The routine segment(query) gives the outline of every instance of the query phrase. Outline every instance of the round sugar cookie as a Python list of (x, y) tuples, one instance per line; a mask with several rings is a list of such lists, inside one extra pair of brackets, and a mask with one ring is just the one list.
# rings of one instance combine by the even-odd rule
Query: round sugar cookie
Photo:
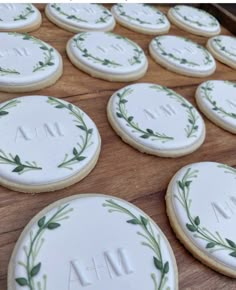
[(207, 47), (209, 50), (217, 60), (235, 69), (236, 69), (236, 37), (225, 35), (221, 35), (213, 37), (207, 41)]
[(52, 204), (36, 215), (26, 227), (20, 237), (13, 252), (8, 269), (8, 290), (21, 290), (25, 288), (34, 289), (26, 285), (41, 285), (42, 289), (73, 290), (87, 288), (92, 290), (103, 289), (119, 290), (124, 289), (134, 290), (141, 289), (161, 289), (178, 290), (178, 272), (174, 255), (168, 241), (160, 229), (151, 218), (138, 208), (128, 202), (111, 196), (96, 194), (82, 194), (63, 199)]
[(56, 98), (43, 96), (29, 96), (13, 99), (4, 103), (0, 104), (0, 133), (1, 137), (0, 152), (0, 184), (4, 186), (17, 191), (34, 193), (41, 192), (52, 191), (66, 187), (79, 181), (87, 175), (94, 167), (97, 161), (100, 151), (100, 137), (95, 124), (84, 112), (77, 107), (67, 102)]
[(196, 92), (196, 101), (200, 109), (212, 122), (226, 130), (232, 133), (236, 134), (236, 83), (220, 80), (211, 80), (203, 83), (199, 86)]
[(87, 31), (111, 31), (115, 26), (115, 20), (113, 16), (109, 10), (103, 6), (98, 4), (86, 3), (51, 3), (46, 6), (45, 12), (48, 19), (58, 26), (64, 29), (72, 32)]
[(67, 54), (73, 64), (80, 69), (94, 77), (111, 81), (119, 81), (126, 82), (139, 79), (146, 73), (148, 66), (148, 61), (141, 47), (134, 42), (125, 37), (109, 32), (83, 32), (76, 35), (69, 40), (67, 46)]
[(13, 92), (28, 92), (44, 88), (54, 84), (59, 79), (62, 74), (63, 68), (62, 59), (58, 51), (48, 44), (28, 34), (11, 33), (4, 32), (0, 34), (0, 41), (1, 45), (0, 50), (0, 91)]
[(150, 34), (152, 35), (168, 33), (170, 28), (170, 24), (168, 20), (164, 14), (159, 10), (153, 6), (147, 4), (133, 3), (120, 3), (114, 5), (111, 10), (117, 21), (123, 26), (134, 31), (146, 34)]
[(151, 55), (156, 62), (171, 71), (184, 75), (194, 77), (205, 77), (213, 74), (216, 68), (216, 64), (214, 59), (211, 55), (206, 48), (194, 42), (189, 39), (183, 37), (171, 35), (166, 35), (164, 36), (158, 36), (152, 40), (149, 46), (149, 50)]
[(184, 98), (172, 90), (168, 88), (155, 84), (147, 83), (140, 83), (125, 87), (113, 94), (109, 101), (107, 108), (107, 113), (110, 124), (123, 141), (142, 152), (163, 157), (179, 157), (190, 153), (198, 149), (204, 141), (205, 137), (205, 127), (203, 119), (195, 108)]
[(31, 4), (15, 3), (3, 3), (1, 4), (0, 5), (0, 31), (29, 32), (37, 29), (40, 27), (42, 20), (41, 14), (37, 8)]
[(178, 6), (171, 7), (168, 12), (168, 17), (171, 21), (174, 24), (178, 27), (188, 32), (198, 35), (202, 36), (209, 37), (219, 34), (221, 30), (220, 24), (216, 18), (204, 10), (199, 9), (191, 6), (183, 5), (176, 5)]
[(223, 164), (212, 162), (201, 162), (188, 165), (179, 170), (172, 179), (168, 187), (166, 198), (167, 210), (171, 225), (177, 236), (186, 248), (199, 260), (214, 270), (231, 277), (236, 278), (236, 233), (233, 229), (235, 224), (236, 216), (236, 197), (235, 193), (236, 181), (236, 169)]

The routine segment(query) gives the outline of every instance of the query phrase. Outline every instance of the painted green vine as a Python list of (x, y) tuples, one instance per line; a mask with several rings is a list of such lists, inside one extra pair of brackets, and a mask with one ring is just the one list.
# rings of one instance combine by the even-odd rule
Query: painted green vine
[(102, 16), (98, 19), (94, 22), (96, 23), (107, 23), (107, 22), (112, 16), (112, 15), (108, 10), (103, 7), (101, 6), (103, 5), (93, 4), (96, 5), (101, 8), (103, 15), (104, 16)]
[[(156, 45), (157, 48), (164, 57), (167, 57), (181, 64), (191, 66), (189, 67), (193, 67), (200, 66), (200, 64), (192, 61), (187, 60), (186, 58), (180, 57), (172, 53), (169, 53), (164, 49), (160, 40), (164, 38), (166, 36), (162, 36), (154, 39), (154, 41)], [(212, 63), (213, 60), (212, 60), (211, 56), (207, 50), (203, 47), (200, 45), (196, 44), (190, 40), (182, 37), (181, 39), (194, 45), (199, 49), (201, 50), (204, 56), (204, 64), (206, 65)]]
[(35, 13), (35, 12), (32, 5), (30, 4), (26, 4), (26, 8), (22, 11), (20, 15), (16, 16), (14, 19), (14, 21), (25, 20), (31, 15), (34, 13)]
[(208, 24), (205, 24), (197, 20), (194, 20), (186, 16), (181, 14), (180, 11), (181, 8), (177, 6), (172, 8), (179, 17), (183, 19), (183, 20), (192, 24), (194, 24), (200, 27), (205, 27), (210, 26), (215, 27), (213, 26), (218, 26), (218, 22), (217, 21), (214, 17), (210, 15), (206, 12), (202, 10), (195, 8), (196, 9), (203, 14), (203, 13), (207, 15), (211, 20), (212, 21)]
[(18, 264), (24, 268), (25, 272), (25, 277), (17, 277), (15, 280), (17, 284), (25, 289), (34, 290), (47, 290), (47, 276), (45, 273), (42, 277), (42, 281), (36, 281), (38, 275), (42, 269), (43, 263), (37, 260), (37, 257), (42, 247), (45, 240), (43, 237), (46, 231), (52, 231), (58, 229), (61, 225), (59, 222), (69, 218), (69, 213), (74, 209), (68, 208), (69, 204), (59, 207), (55, 213), (48, 219), (44, 216), (38, 220), (37, 224), (37, 228), (35, 232), (33, 231), (30, 232), (30, 237), (29, 244), (23, 248), (25, 255), (25, 261), (18, 261)]
[(206, 243), (205, 248), (212, 253), (218, 250), (223, 250), (228, 251), (230, 256), (236, 258), (236, 243), (228, 238), (222, 238), (219, 232), (213, 233), (206, 228), (201, 225), (201, 221), (199, 216), (193, 215), (191, 211), (191, 206), (192, 200), (190, 197), (190, 187), (192, 182), (194, 178), (197, 178), (198, 174), (198, 170), (193, 170), (189, 167), (182, 178), (177, 181), (178, 193), (174, 195), (174, 196), (184, 208), (188, 221), (186, 225), (187, 230), (193, 233), (193, 236), (198, 239), (204, 240)]
[(169, 96), (175, 99), (176, 100), (185, 108), (188, 115), (188, 123), (185, 129), (185, 131), (187, 138), (196, 137), (195, 133), (198, 131), (198, 127), (197, 122), (199, 118), (199, 117), (195, 108), (186, 100), (183, 97), (176, 93), (172, 90), (162, 86), (156, 85), (154, 85), (150, 87), (159, 91), (164, 92)]
[(233, 174), (235, 177), (236, 179), (236, 169), (230, 166), (224, 164), (220, 164), (216, 167), (225, 169), (224, 173), (225, 172), (226, 173)]
[(236, 119), (236, 113), (232, 112), (227, 112), (223, 107), (219, 106), (215, 100), (214, 100), (212, 95), (211, 94), (214, 88), (214, 84), (210, 82), (206, 82), (201, 88), (202, 95), (212, 106), (212, 110), (213, 110), (225, 117), (229, 117), (235, 119)]
[(31, 162), (27, 161), (23, 162), (22, 161), (18, 155), (13, 156), (11, 153), (7, 154), (2, 150), (0, 148), (0, 164), (8, 164), (13, 166), (14, 168), (12, 171), (12, 172), (20, 174), (22, 174), (28, 171), (35, 170), (42, 170), (42, 168), (37, 166), (37, 164), (35, 161)]
[(17, 106), (20, 102), (20, 101), (15, 99), (13, 100), (12, 100), (8, 102), (0, 107), (0, 118), (9, 114), (8, 110), (12, 108)]
[(73, 170), (72, 166), (82, 161), (87, 158), (87, 157), (82, 154), (94, 143), (91, 140), (93, 132), (93, 128), (88, 128), (83, 118), (83, 115), (80, 110), (71, 104), (66, 104), (57, 99), (50, 97), (48, 99), (48, 103), (52, 105), (57, 109), (65, 109), (69, 111), (70, 115), (71, 115), (75, 118), (74, 122), (76, 123), (76, 127), (80, 129), (85, 134), (83, 135), (85, 136), (81, 135), (80, 136), (81, 141), (77, 143), (77, 144), (79, 148), (78, 150), (75, 146), (72, 150), (72, 157), (71, 154), (65, 154), (65, 156), (63, 160), (58, 166), (58, 168), (65, 168), (71, 170)]
[(126, 108), (126, 104), (128, 101), (125, 97), (132, 93), (132, 89), (128, 88), (126, 88), (121, 92), (117, 93), (118, 98), (116, 116), (125, 120), (130, 128), (132, 128), (133, 132), (140, 134), (140, 138), (147, 139), (151, 138), (152, 141), (159, 140), (163, 143), (174, 139), (175, 138), (156, 132), (149, 128), (145, 129), (141, 129), (138, 124), (138, 123), (134, 121), (134, 117), (129, 115)]
[(155, 256), (153, 256), (153, 263), (156, 269), (160, 274), (160, 279), (158, 282), (155, 273), (150, 274), (154, 284), (154, 290), (161, 290), (165, 288), (168, 281), (169, 262), (164, 260), (162, 253), (161, 246), (161, 237), (159, 234), (155, 234), (151, 223), (148, 218), (141, 215), (139, 217), (135, 215), (129, 210), (120, 205), (116, 202), (111, 199), (104, 202), (103, 206), (108, 208), (110, 213), (116, 212), (121, 213), (127, 215), (130, 219), (125, 222), (138, 227), (143, 231), (138, 231), (137, 234), (145, 240), (140, 244), (149, 248), (154, 252)]
[(216, 37), (216, 38), (213, 39), (213, 41), (217, 48), (226, 54), (232, 57), (236, 58), (236, 54), (226, 48), (227, 47), (222, 44), (222, 40), (221, 39)]
[(16, 37), (21, 37), (23, 36), (22, 40), (29, 40), (38, 45), (41, 50), (43, 50), (44, 59), (40, 61), (33, 67), (33, 71), (31, 72), (37, 72), (43, 70), (48, 67), (55, 65), (54, 61), (53, 63), (54, 58), (53, 51), (54, 53), (54, 49), (51, 47), (47, 45), (42, 41), (26, 33), (24, 34), (23, 35), (15, 32), (10, 32), (9, 35), (12, 35)]
[(78, 22), (82, 22), (87, 23), (87, 21), (86, 20), (81, 18), (76, 15), (72, 14), (69, 14), (63, 11), (60, 6), (60, 5), (55, 3), (50, 6), (50, 7), (54, 8), (59, 14), (64, 16), (68, 19), (70, 19), (74, 20)]
[(0, 67), (0, 75), (2, 76), (12, 74), (12, 75), (17, 74), (17, 75), (21, 73), (15, 70), (16, 69), (11, 69)]
[[(137, 17), (133, 17), (132, 15), (128, 15), (124, 10), (123, 4), (117, 4), (116, 6), (118, 11), (120, 15), (132, 21), (138, 22), (140, 24), (145, 24), (150, 25), (153, 23), (146, 21), (145, 21)], [(155, 9), (150, 5), (142, 4), (145, 7), (149, 7), (147, 8), (153, 9), (154, 12), (159, 16), (160, 16), (155, 24), (164, 24), (165, 22), (165, 16), (159, 11)]]
[(122, 65), (116, 62), (105, 58), (105, 59), (100, 58), (91, 54), (88, 50), (89, 49), (83, 48), (83, 43), (85, 40), (85, 38), (84, 38), (87, 34), (85, 31), (84, 33), (80, 33), (79, 36), (75, 37), (73, 40), (76, 47), (82, 52), (82, 56), (89, 59), (94, 61), (95, 63), (99, 63), (105, 66), (116, 67), (120, 66)]

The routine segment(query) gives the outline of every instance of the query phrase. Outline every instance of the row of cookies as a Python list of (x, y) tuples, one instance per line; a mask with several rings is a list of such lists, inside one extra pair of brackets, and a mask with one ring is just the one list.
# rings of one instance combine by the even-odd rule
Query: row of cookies
[[(157, 34), (168, 33), (170, 28), (170, 24), (166, 16), (159, 10), (155, 7), (147, 4), (138, 4), (120, 3), (113, 6), (111, 12), (102, 5), (85, 3), (78, 4), (70, 3), (54, 3), (46, 5), (45, 13), (49, 20), (64, 29), (72, 32), (76, 32), (92, 30), (99, 31), (110, 31), (115, 28), (115, 18), (118, 23), (130, 29), (141, 33), (150, 34)], [(203, 36), (213, 36), (220, 33), (220, 25), (216, 18), (204, 11), (190, 6), (182, 5), (177, 5), (169, 10), (168, 15), (169, 19), (177, 26), (189, 32)], [(0, 31), (8, 31), (29, 32), (37, 29), (41, 26), (42, 19), (41, 15), (37, 8), (30, 4), (1, 4), (0, 27)]]

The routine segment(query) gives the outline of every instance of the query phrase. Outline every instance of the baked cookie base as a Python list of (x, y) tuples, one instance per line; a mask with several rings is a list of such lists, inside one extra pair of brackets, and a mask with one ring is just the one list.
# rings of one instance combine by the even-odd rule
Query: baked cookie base
[(49, 78), (39, 82), (30, 84), (31, 85), (16, 85), (10, 86), (6, 84), (7, 85), (0, 85), (0, 91), (4, 92), (15, 93), (31, 92), (49, 87), (56, 83), (63, 73), (63, 65), (61, 57), (59, 53), (60, 62), (59, 67), (55, 73)]
[(72, 185), (80, 181), (88, 175), (94, 168), (98, 160), (100, 154), (101, 148), (101, 138), (99, 141), (99, 145), (96, 152), (94, 157), (88, 165), (82, 170), (76, 174), (66, 179), (52, 183), (48, 184), (40, 185), (28, 185), (15, 183), (2, 178), (0, 178), (0, 185), (1, 185), (14, 191), (16, 191), (26, 193), (39, 193), (57, 191), (55, 190), (63, 189)]
[(147, 61), (145, 67), (141, 70), (135, 73), (131, 74), (114, 74), (104, 73), (93, 69), (84, 64), (74, 57), (70, 50), (70, 46), (71, 40), (67, 43), (66, 51), (69, 58), (73, 65), (81, 70), (85, 72), (93, 77), (105, 80), (112, 82), (128, 82), (132, 81), (137, 80), (144, 76), (148, 68), (148, 64)]
[(236, 271), (234, 271), (225, 265), (211, 258), (205, 253), (196, 246), (193, 244), (192, 240), (185, 235), (183, 230), (178, 221), (172, 202), (172, 188), (174, 184), (177, 173), (172, 179), (167, 189), (167, 192), (165, 197), (166, 201), (166, 207), (167, 215), (169, 219), (171, 226), (176, 236), (186, 249), (197, 259), (205, 265), (218, 272), (232, 278), (236, 278)]
[(133, 139), (120, 128), (113, 116), (112, 109), (112, 100), (110, 99), (107, 106), (107, 115), (109, 122), (111, 126), (117, 134), (123, 141), (139, 151), (146, 154), (153, 155), (161, 157), (167, 157), (176, 158), (178, 157), (187, 155), (197, 150), (203, 143), (205, 139), (205, 126), (200, 139), (194, 144), (188, 147), (179, 149), (171, 150), (165, 150), (159, 149), (161, 150), (155, 150), (141, 144), (135, 140)]
[(201, 103), (200, 99), (201, 97), (200, 91), (200, 87), (199, 85), (195, 94), (195, 98), (197, 105), (202, 113), (211, 121), (216, 125), (227, 131), (231, 133), (236, 134), (236, 128), (225, 122), (221, 119), (216, 117), (210, 110), (206, 109), (205, 105)]
[(234, 69), (236, 69), (236, 63), (232, 60), (228, 58), (227, 57), (222, 55), (215, 50), (211, 44), (211, 39), (209, 39), (206, 46), (207, 48), (218, 61), (225, 64), (230, 67)]
[[(86, 197), (98, 197), (96, 196), (104, 197), (108, 199), (112, 199), (114, 197), (109, 195), (90, 193), (86, 193), (88, 194), (79, 194), (68, 197), (55, 202), (51, 204), (42, 210), (36, 215), (31, 220), (24, 229), (21, 234), (18, 240), (17, 241), (11, 256), (8, 267), (8, 276), (7, 280), (8, 290), (16, 290), (15, 283), (14, 266), (15, 268), (15, 259), (18, 249), (20, 246), (25, 236), (29, 231), (33, 225), (37, 223), (40, 218), (46, 214), (52, 209), (56, 207), (58, 207), (62, 204), (69, 202), (75, 199)], [(168, 249), (173, 263), (174, 271), (176, 273), (175, 278), (175, 290), (179, 290), (178, 283), (178, 270), (176, 262), (173, 251), (169, 244), (169, 243), (164, 234), (163, 233), (162, 238), (166, 243), (166, 245)], [(150, 221), (156, 224), (151, 217), (149, 217)], [(116, 197), (116, 200), (121, 200), (122, 202), (124, 201)], [(140, 209), (139, 209), (141, 213), (143, 212), (145, 216), (146, 214)]]
[(206, 72), (193, 72), (195, 71), (190, 72), (184, 69), (181, 69), (169, 63), (157, 55), (152, 47), (151, 43), (150, 42), (149, 49), (150, 54), (155, 61), (162, 66), (167, 69), (173, 72), (190, 77), (196, 77), (203, 78), (211, 75), (215, 72), (216, 68), (216, 66), (212, 69)]
[(216, 32), (208, 32), (196, 29), (193, 28), (184, 24), (180, 21), (178, 21), (172, 13), (171, 9), (170, 9), (167, 14), (170, 21), (175, 25), (181, 29), (185, 31), (189, 32), (193, 34), (198, 35), (205, 37), (210, 37), (215, 36), (221, 33), (221, 29), (220, 27)]
[[(76, 33), (84, 31), (93, 31), (93, 29), (88, 29), (76, 27), (72, 25), (70, 25), (59, 20), (51, 14), (50, 9), (49, 11), (48, 5), (46, 5), (45, 12), (45, 14), (50, 21), (59, 27), (70, 32), (74, 32)], [(94, 29), (94, 31), (112, 31), (114, 28), (116, 24), (114, 20), (114, 23), (106, 28), (107, 29)]]

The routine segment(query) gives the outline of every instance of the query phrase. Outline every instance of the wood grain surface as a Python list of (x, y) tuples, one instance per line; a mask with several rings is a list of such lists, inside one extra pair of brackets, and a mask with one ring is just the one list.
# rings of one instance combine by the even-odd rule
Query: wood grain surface
[[(75, 68), (69, 61), (66, 55), (65, 48), (68, 40), (73, 34), (60, 29), (46, 19), (43, 11), (45, 6), (40, 3), (39, 7), (43, 15), (43, 23), (40, 29), (31, 34), (47, 42), (56, 48), (62, 54), (64, 62), (64, 72), (62, 78), (52, 87), (38, 91), (32, 94), (58, 97), (77, 105), (91, 117), (97, 125), (102, 137), (102, 151), (97, 165), (90, 175), (81, 182), (66, 189), (51, 193), (35, 194), (36, 195), (18, 193), (0, 187), (0, 290), (7, 290), (7, 274), (8, 262), (14, 246), (21, 232), (30, 219), (43, 208), (58, 199), (80, 193), (102, 193), (117, 196), (133, 203), (142, 209), (155, 220), (167, 237), (173, 249), (177, 261), (179, 273), (179, 289), (194, 289), (221, 290), (236, 289), (236, 282), (231, 279), (217, 273), (195, 260), (176, 238), (171, 228), (166, 215), (165, 194), (168, 183), (177, 170), (189, 163), (203, 161), (215, 161), (225, 163), (236, 167), (236, 140), (235, 136), (217, 127), (205, 118), (207, 133), (205, 142), (201, 148), (191, 155), (176, 159), (160, 158), (140, 153), (121, 141), (108, 124), (106, 113), (106, 107), (108, 100), (112, 93), (126, 85), (125, 83), (112, 83), (93, 78)], [(152, 82), (167, 86), (177, 91), (195, 105), (194, 95), (197, 85), (207, 79), (215, 79), (236, 80), (236, 72), (217, 61), (217, 71), (210, 77), (205, 79), (186, 77), (170, 72), (156, 64), (150, 57), (148, 53), (148, 45), (153, 37), (129, 31), (117, 24), (115, 32), (128, 37), (140, 45), (148, 56), (149, 64), (148, 73), (138, 82)], [(172, 25), (169, 34), (186, 36), (202, 45), (206, 44), (207, 38), (200, 37), (184, 32)], [(26, 94), (14, 94), (0, 93), (0, 102)], [(159, 6), (162, 11), (167, 12), (168, 6)], [(230, 34), (224, 27), (222, 34)], [(150, 290), (148, 289), (136, 289), (140, 290)]]

